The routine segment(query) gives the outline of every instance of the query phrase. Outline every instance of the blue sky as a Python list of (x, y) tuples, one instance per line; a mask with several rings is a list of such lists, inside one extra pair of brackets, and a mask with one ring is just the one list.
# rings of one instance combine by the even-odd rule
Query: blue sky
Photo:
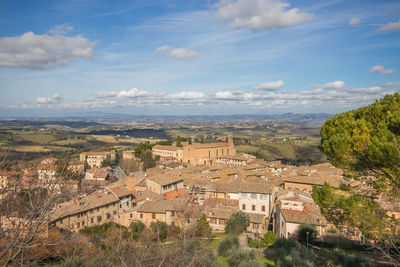
[(3, 116), (60, 116), (94, 114), (99, 111), (109, 113), (163, 115), (270, 114), (289, 112), (304, 113), (324, 112), (336, 113), (368, 104), (385, 95), (400, 91), (400, 1), (312, 1), (237, 0), (199, 1), (96, 1), (92, 0), (58, 1), (10, 1), (0, 0), (0, 111)]

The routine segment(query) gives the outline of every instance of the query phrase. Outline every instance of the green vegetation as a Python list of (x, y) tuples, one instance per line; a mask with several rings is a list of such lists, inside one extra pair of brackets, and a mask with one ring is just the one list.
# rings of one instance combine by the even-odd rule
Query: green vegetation
[(207, 221), (207, 217), (204, 213), (200, 218), (197, 224), (196, 235), (202, 237), (209, 237), (211, 233), (211, 228), (209, 222)]
[[(364, 181), (366, 182), (379, 192), (390, 192), (394, 193), (399, 192), (400, 188), (400, 118), (400, 94), (389, 95), (380, 100), (368, 106), (359, 109), (336, 115), (325, 123), (321, 130), (321, 144), (323, 151), (329, 158), (335, 166), (343, 169), (348, 177)], [(374, 180), (367, 180), (370, 175), (374, 176)]]
[(155, 233), (155, 236), (156, 240), (161, 240), (161, 241), (166, 239), (168, 235), (168, 227), (166, 223), (164, 222), (156, 221), (158, 222), (152, 222), (150, 225), (151, 230)]
[(317, 231), (314, 225), (301, 224), (297, 231), (297, 240), (301, 243), (306, 244), (304, 243), (313, 244), (315, 239), (316, 239), (317, 233)]
[(234, 249), (238, 249), (239, 247), (239, 240), (237, 236), (228, 236), (220, 242), (218, 249), (218, 255), (221, 256), (228, 257), (231, 250)]
[(238, 235), (245, 231), (245, 230), (248, 226), (250, 221), (248, 215), (241, 211), (240, 211), (233, 213), (229, 219), (227, 220), (225, 228), (225, 233), (227, 234), (234, 235)]
[(274, 232), (268, 231), (269, 232), (265, 233), (264, 238), (259, 240), (253, 240), (255, 239), (248, 238), (248, 246), (252, 248), (263, 248), (267, 247), (271, 245), (276, 241), (276, 236)]

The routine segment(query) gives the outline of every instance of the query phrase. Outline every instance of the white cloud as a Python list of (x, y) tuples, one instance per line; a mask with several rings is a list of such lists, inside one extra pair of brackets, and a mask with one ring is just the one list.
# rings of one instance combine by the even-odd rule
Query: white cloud
[(190, 50), (186, 48), (174, 48), (166, 45), (156, 48), (155, 51), (155, 52), (164, 54), (170, 57), (180, 59), (190, 59), (195, 58), (199, 56), (199, 53), (193, 50)]
[(155, 48), (155, 52), (162, 53), (166, 52), (169, 48), (169, 46), (165, 45), (160, 47), (159, 46), (156, 50)]
[(74, 27), (68, 24), (62, 24), (60, 25), (56, 25), (52, 27), (49, 31), (50, 34), (57, 35), (63, 35), (74, 30)]
[(361, 19), (356, 17), (351, 19), (350, 19), (348, 23), (350, 26), (354, 26), (360, 23), (361, 21)]
[(127, 91), (123, 91), (125, 90), (119, 92), (116, 96), (118, 98), (134, 98), (150, 96), (151, 94), (149, 92), (145, 91), (138, 90), (137, 88), (133, 88)]
[(400, 82), (388, 82), (381, 85), (381, 86), (385, 88), (391, 87), (395, 87), (400, 88)]
[(28, 32), (16, 37), (6, 37), (0, 38), (0, 67), (17, 67), (35, 69), (44, 69), (53, 67), (59, 65), (65, 65), (73, 61), (81, 59), (93, 59), (93, 52), (92, 48), (94, 44), (87, 39), (79, 35), (71, 37), (69, 37), (58, 35), (50, 36), (45, 34), (43, 35), (37, 35), (32, 32)]
[(259, 85), (253, 87), (253, 89), (258, 90), (274, 91), (278, 90), (282, 88), (284, 84), (284, 81), (280, 80), (279, 81), (271, 82), (266, 82)]
[(198, 57), (200, 55), (195, 51), (184, 48), (176, 48), (171, 50), (166, 54), (169, 56), (174, 58), (183, 59), (190, 59)]
[(117, 96), (118, 92), (101, 92), (96, 94), (93, 96), (96, 98), (109, 98)]
[(339, 81), (337, 81), (326, 83), (322, 85), (316, 84), (312, 84), (311, 86), (317, 89), (332, 90), (344, 89), (346, 87), (346, 83), (343, 81), (337, 80)]
[(377, 30), (380, 32), (385, 32), (385, 33), (389, 32), (393, 32), (400, 31), (400, 21), (396, 22), (394, 22), (383, 25), (382, 27)]
[(385, 69), (384, 66), (380, 65), (375, 65), (377, 66), (372, 67), (370, 71), (371, 72), (373, 72), (383, 74), (394, 74), (395, 72), (395, 70), (393, 69)]
[(192, 92), (188, 91), (190, 92), (182, 92), (174, 94), (173, 94), (170, 96), (174, 99), (189, 100), (194, 100), (201, 99), (205, 97), (205, 94), (201, 92)]
[(62, 97), (57, 94), (52, 95), (54, 96), (46, 97), (40, 97), (36, 99), (36, 103), (40, 105), (52, 104), (59, 103), (62, 99)]
[(227, 21), (229, 26), (235, 28), (247, 28), (255, 30), (265, 29), (284, 28), (300, 23), (312, 20), (314, 15), (309, 13), (301, 12), (296, 8), (290, 8), (290, 4), (273, 0), (221, 0), (217, 5), (218, 9), (215, 16), (219, 19)]

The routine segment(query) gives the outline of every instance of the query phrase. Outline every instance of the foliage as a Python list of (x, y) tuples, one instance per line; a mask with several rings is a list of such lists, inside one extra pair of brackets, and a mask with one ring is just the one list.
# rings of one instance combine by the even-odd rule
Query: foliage
[(147, 150), (151, 150), (154, 145), (155, 144), (151, 144), (148, 142), (144, 143), (141, 143), (135, 147), (134, 152), (136, 157), (141, 157), (142, 153)]
[[(396, 193), (400, 188), (400, 147), (399, 143), (400, 139), (400, 94), (395, 94), (386, 96), (382, 99), (368, 106), (344, 113), (339, 114), (326, 121), (324, 125), (321, 129), (321, 147), (323, 151), (329, 158), (335, 166), (342, 168), (345, 172), (346, 176), (366, 182), (372, 186), (375, 190)], [(372, 175), (375, 179), (367, 179)]]
[(150, 228), (155, 235), (155, 239), (158, 240), (162, 241), (166, 239), (168, 234), (168, 228), (166, 223), (165, 222), (157, 221), (158, 222), (153, 222), (150, 224)]
[(59, 159), (56, 164), (56, 167), (55, 178), (63, 178), (69, 180), (79, 180), (79, 174), (69, 169), (69, 161), (66, 159)]
[(339, 227), (345, 223), (347, 223), (358, 228), (366, 235), (376, 238), (384, 238), (387, 233), (387, 221), (381, 219), (387, 217), (385, 211), (380, 208), (378, 204), (362, 196), (356, 194), (344, 193), (340, 190), (334, 188), (327, 184), (325, 184), (321, 187), (313, 187), (313, 191), (312, 196), (316, 203), (320, 206), (322, 214), (330, 221)]
[(204, 214), (203, 214), (198, 221), (197, 225), (196, 234), (196, 235), (201, 237), (205, 237), (209, 236), (211, 232), (211, 228), (209, 223), (207, 220), (207, 216)]
[(288, 238), (290, 239), (282, 238), (277, 238), (275, 242), (272, 246), (272, 248), (278, 249), (282, 249), (288, 251), (292, 250), (290, 249), (296, 246), (296, 243), (294, 239)]
[(268, 232), (264, 234), (264, 240), (263, 238), (264, 242), (268, 245), (266, 246), (273, 244), (276, 240), (277, 238), (275, 233), (271, 231), (268, 231)]
[(312, 267), (314, 266), (312, 262), (299, 258), (296, 257), (290, 254), (286, 255), (284, 255), (278, 258), (277, 262), (276, 263), (276, 267)]
[(147, 150), (148, 151), (142, 151), (140, 158), (143, 163), (143, 169), (144, 171), (148, 169), (148, 168), (152, 168), (155, 167), (156, 164), (154, 163), (156, 162), (154, 158), (153, 160), (152, 152)]
[(101, 167), (104, 167), (111, 166), (112, 162), (110, 158), (108, 157), (106, 157), (101, 163)]
[(256, 254), (254, 250), (253, 250), (234, 249), (230, 251), (230, 252), (227, 260), (229, 264), (229, 266), (236, 267), (258, 267), (261, 265), (260, 264), (256, 256)]
[(130, 230), (134, 233), (141, 233), (145, 228), (145, 226), (143, 222), (139, 221), (132, 221), (129, 226)]
[(248, 238), (248, 243), (249, 247), (254, 248), (263, 248), (267, 247), (275, 242), (276, 238), (276, 236), (274, 232), (268, 231), (269, 232), (265, 233), (264, 238), (260, 240), (254, 240), (250, 238)]
[(237, 236), (228, 236), (222, 240), (218, 248), (218, 255), (227, 257), (229, 254), (230, 250), (239, 248), (239, 240)]
[(243, 212), (242, 211), (238, 211), (238, 212), (233, 213), (229, 219), (227, 221), (225, 228), (225, 233), (228, 234), (234, 235), (238, 235), (245, 231), (249, 224), (249, 216)]
[(79, 230), (79, 232), (88, 236), (91, 238), (96, 240), (101, 238), (104, 237), (107, 232), (114, 228), (127, 230), (126, 229), (124, 226), (123, 226), (119, 224), (111, 222), (107, 222), (100, 225), (96, 225), (88, 227), (82, 228), (84, 229)]
[(317, 234), (317, 231), (314, 225), (303, 224), (298, 228), (297, 233), (297, 240), (301, 243), (307, 243), (307, 240), (309, 244), (313, 244)]

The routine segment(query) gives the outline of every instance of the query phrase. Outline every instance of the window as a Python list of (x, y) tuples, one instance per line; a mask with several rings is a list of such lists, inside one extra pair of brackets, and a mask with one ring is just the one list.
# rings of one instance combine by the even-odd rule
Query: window
[(140, 214), (140, 218), (143, 218), (143, 214)]
[(243, 199), (247, 198), (247, 194), (245, 193), (241, 193), (241, 198), (245, 198)]
[(215, 218), (211, 218), (211, 222), (212, 224), (216, 224), (216, 219)]
[(80, 228), (80, 222), (77, 223), (77, 228)]
[(242, 210), (246, 210), (246, 205), (244, 204), (242, 204)]
[(187, 219), (187, 223), (190, 224), (191, 220), (189, 219)]
[(260, 194), (260, 199), (265, 200), (266, 200), (267, 196), (266, 198), (266, 194)]
[(79, 215), (78, 213), (77, 218), (80, 218), (80, 214)]
[(106, 215), (107, 220), (110, 220), (111, 219), (111, 215), (112, 214), (108, 213)]
[(261, 207), (262, 212), (263, 211), (265, 211), (265, 206), (263, 204)]
[(94, 222), (94, 218), (92, 216), (91, 220), (91, 224), (95, 223)]
[(133, 218), (133, 214), (131, 212), (130, 214), (130, 218)]
[(61, 226), (63, 224), (63, 220), (61, 220), (60, 223)]
[(257, 194), (251, 194), (251, 199), (257, 199)]
[(122, 204), (118, 205), (121, 207), (119, 208), (122, 208)]
[(258, 223), (253, 223), (253, 229), (258, 229)]
[(113, 212), (113, 215), (116, 215), (117, 211), (115, 209)]
[(255, 205), (252, 205), (252, 211), (255, 211), (256, 207)]
[(152, 219), (156, 219), (156, 214), (154, 213), (152, 213)]
[(102, 216), (97, 216), (97, 221), (100, 222), (101, 222), (102, 218)]
[(225, 225), (225, 219), (221, 219), (219, 220), (221, 225)]
[(82, 227), (86, 226), (85, 225), (85, 222), (83, 220), (82, 222)]
[(175, 215), (175, 211), (171, 211), (171, 217), (174, 217)]

